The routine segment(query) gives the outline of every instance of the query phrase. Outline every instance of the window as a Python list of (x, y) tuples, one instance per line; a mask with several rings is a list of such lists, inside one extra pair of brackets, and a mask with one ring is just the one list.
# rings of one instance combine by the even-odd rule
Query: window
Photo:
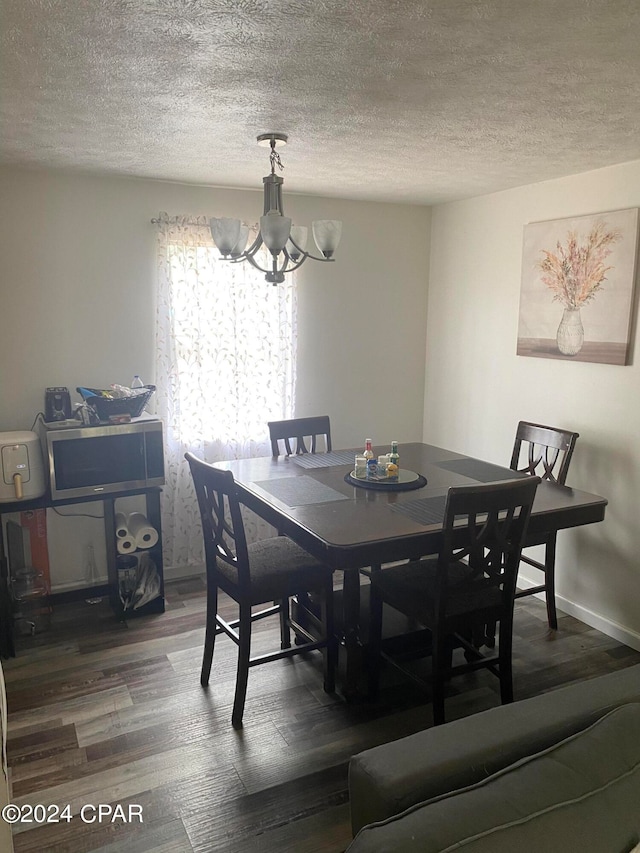
[(189, 450), (208, 461), (270, 454), (267, 421), (292, 417), (295, 385), (296, 321), (295, 282), (290, 274), (284, 284), (275, 286), (266, 283), (262, 274), (246, 263), (236, 264), (220, 260), (212, 241), (206, 218), (162, 217), (159, 221), (158, 256), (157, 353), (156, 381), (158, 413), (164, 423), (167, 460), (167, 485), (163, 493), (166, 558), (168, 565), (181, 565), (201, 561), (201, 554), (190, 553), (193, 527), (198, 514), (184, 453)]

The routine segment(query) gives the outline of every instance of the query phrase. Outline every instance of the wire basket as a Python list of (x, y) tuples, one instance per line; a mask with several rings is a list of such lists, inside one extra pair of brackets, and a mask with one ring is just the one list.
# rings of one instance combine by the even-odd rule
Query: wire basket
[[(110, 398), (100, 395), (111, 392), (99, 389), (85, 388), (75, 388), (85, 403), (95, 411), (101, 421), (108, 421), (110, 416), (129, 414), (132, 418), (139, 417), (156, 389), (156, 385), (144, 385), (146, 391), (132, 397)], [(91, 392), (90, 396), (85, 392)]]

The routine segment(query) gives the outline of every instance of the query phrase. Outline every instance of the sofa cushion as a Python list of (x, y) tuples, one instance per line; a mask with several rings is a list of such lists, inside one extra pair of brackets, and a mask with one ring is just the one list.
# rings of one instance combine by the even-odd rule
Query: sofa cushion
[(458, 850), (468, 853), (525, 853), (547, 849), (561, 850), (565, 853), (626, 853), (640, 838), (640, 704), (634, 703), (613, 710), (586, 729), (533, 756), (523, 759), (476, 784), (417, 805), (392, 818), (363, 828), (349, 848), (349, 853), (419, 851), (423, 853), (442, 853)]
[(529, 699), (493, 708), (365, 751), (353, 757), (349, 767), (349, 786), (353, 835), (364, 825), (390, 817), (418, 803), (477, 782), (520, 759), (538, 752), (586, 728), (609, 711), (623, 703), (640, 701), (640, 664), (619, 671), (564, 687)]

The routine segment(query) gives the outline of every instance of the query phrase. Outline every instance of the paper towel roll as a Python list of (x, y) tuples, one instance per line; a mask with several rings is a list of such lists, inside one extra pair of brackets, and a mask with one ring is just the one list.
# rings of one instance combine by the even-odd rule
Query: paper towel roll
[(119, 554), (126, 554), (131, 553), (135, 551), (137, 546), (135, 538), (131, 535), (130, 535), (116, 539), (116, 544), (117, 550)]
[(122, 512), (116, 512), (115, 517), (115, 529), (117, 538), (124, 538), (130, 536), (130, 532), (127, 525), (127, 520), (126, 515)]
[(155, 528), (150, 525), (148, 520), (144, 514), (137, 512), (133, 512), (128, 516), (127, 523), (130, 535), (135, 538), (137, 548), (152, 548), (158, 541), (158, 533)]

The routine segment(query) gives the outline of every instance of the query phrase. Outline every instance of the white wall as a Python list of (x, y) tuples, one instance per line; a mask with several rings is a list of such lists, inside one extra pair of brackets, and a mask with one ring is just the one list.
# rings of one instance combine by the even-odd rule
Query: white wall
[[(358, 445), (369, 433), (376, 443), (423, 439), (506, 465), (518, 419), (566, 426), (581, 433), (570, 475), (570, 484), (609, 498), (606, 522), (559, 536), (558, 583), (560, 605), (597, 627), (640, 647), (639, 527), (636, 508), (640, 484), (638, 364), (624, 367), (517, 357), (516, 348), (523, 226), (528, 222), (640, 206), (640, 163), (629, 164), (430, 209), (286, 195), (286, 212), (302, 223), (323, 217), (344, 219), (343, 239), (335, 265), (307, 263), (300, 271), (298, 414), (330, 413), (336, 446)], [(0, 430), (27, 429), (42, 406), (45, 386), (128, 382), (134, 372), (153, 382), (155, 231), (149, 220), (160, 212), (239, 216), (254, 222), (261, 209), (261, 193), (122, 179), (71, 176), (61, 173), (0, 168)], [(49, 515), (52, 575), (61, 586), (81, 579), (86, 543), (93, 540), (100, 561), (101, 521), (88, 522), (77, 535), (74, 521)]]
[[(640, 525), (638, 521), (638, 495), (640, 491), (640, 364), (617, 366), (516, 356), (523, 227), (526, 223), (640, 206), (640, 161), (433, 208), (429, 285), (424, 426), (424, 440), (505, 465), (509, 462), (517, 422), (521, 419), (568, 428), (580, 433), (569, 476), (569, 485), (609, 498), (605, 522), (559, 534), (557, 584), (560, 608), (640, 649)], [(535, 570), (528, 570), (523, 577), (535, 580)]]
[[(262, 211), (262, 192), (225, 190), (142, 180), (73, 176), (59, 172), (22, 170), (0, 167), (0, 430), (29, 429), (42, 406), (45, 386), (68, 386), (76, 402), (75, 386), (107, 387), (114, 382), (127, 384), (135, 372), (153, 383), (156, 268), (156, 234), (150, 220), (160, 212), (214, 216), (229, 215), (255, 222)], [(301, 225), (321, 217), (343, 219), (343, 237), (335, 264), (306, 263), (299, 272), (299, 358), (297, 415), (330, 414), (335, 447), (357, 445), (370, 435), (375, 442), (420, 440), (422, 429), (430, 211), (426, 208), (287, 195), (285, 182), (285, 212)], [(53, 574), (61, 584), (73, 578), (82, 564), (87, 535), (74, 544), (68, 521), (50, 518)], [(87, 522), (99, 538), (99, 522)]]

